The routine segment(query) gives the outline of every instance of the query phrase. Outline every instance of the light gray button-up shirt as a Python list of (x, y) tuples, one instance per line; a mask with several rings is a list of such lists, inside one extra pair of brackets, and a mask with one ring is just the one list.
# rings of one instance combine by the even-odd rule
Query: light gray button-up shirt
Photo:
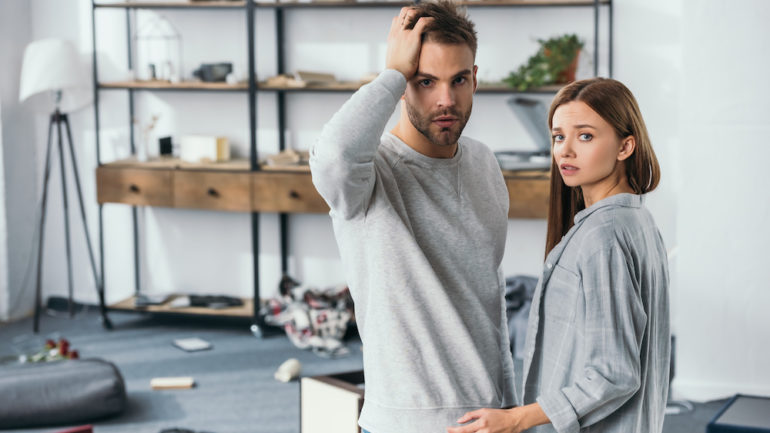
[(532, 428), (531, 432), (581, 432), (654, 433), (662, 431), (668, 387), (670, 346), (667, 255), (661, 236), (649, 211), (643, 207), (642, 195), (618, 194), (600, 201), (575, 215), (575, 224), (547, 257), (543, 274), (534, 294), (528, 326), (524, 366), (524, 405), (538, 401), (552, 424)]

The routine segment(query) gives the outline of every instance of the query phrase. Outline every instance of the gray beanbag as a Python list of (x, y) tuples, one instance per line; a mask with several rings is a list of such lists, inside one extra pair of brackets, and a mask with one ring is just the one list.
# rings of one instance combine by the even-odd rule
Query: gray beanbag
[(95, 359), (23, 364), (0, 367), (0, 429), (72, 424), (91, 420), (117, 414), (123, 411), (126, 405), (126, 395), (124, 381), (116, 367), (107, 361)]

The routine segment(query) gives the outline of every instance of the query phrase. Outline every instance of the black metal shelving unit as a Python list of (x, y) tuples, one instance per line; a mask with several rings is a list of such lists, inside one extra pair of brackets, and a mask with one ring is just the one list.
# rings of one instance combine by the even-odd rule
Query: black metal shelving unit
[[(251, 171), (259, 171), (257, 139), (257, 114), (256, 99), (259, 92), (276, 93), (279, 148), (282, 152), (286, 148), (285, 137), (286, 113), (287, 105), (286, 94), (299, 93), (352, 93), (359, 87), (355, 85), (343, 88), (280, 88), (264, 86), (254, 80), (256, 68), (255, 14), (257, 9), (274, 9), (277, 48), (276, 61), (278, 74), (285, 73), (285, 11), (297, 11), (305, 9), (354, 8), (358, 9), (385, 8), (397, 9), (414, 3), (395, 1), (327, 1), (311, 3), (299, 2), (263, 2), (252, 0), (230, 1), (215, 0), (209, 1), (180, 2), (137, 1), (125, 2), (92, 0), (93, 62), (93, 70), (97, 163), (102, 166), (99, 133), (100, 125), (99, 92), (104, 91), (124, 90), (128, 92), (130, 125), (134, 115), (134, 92), (144, 91), (161, 92), (242, 92), (248, 93), (250, 130), (249, 157)], [(248, 84), (215, 88), (180, 86), (144, 86), (133, 83), (101, 83), (98, 78), (96, 48), (96, 15), (98, 9), (124, 9), (126, 13), (128, 56), (128, 67), (132, 69), (132, 25), (131, 10), (145, 9), (234, 10), (245, 11), (248, 43)], [(533, 8), (556, 7), (593, 7), (594, 47), (594, 75), (598, 75), (599, 61), (600, 8), (608, 7), (608, 75), (612, 77), (613, 63), (613, 21), (612, 0), (477, 0), (459, 2), (469, 8)], [(260, 305), (259, 270), (259, 228), (260, 214), (252, 211), (251, 220), (253, 265), (254, 274), (252, 332), (260, 338), (265, 334), (265, 323), (259, 312)], [(289, 233), (289, 214), (282, 212), (279, 216), (280, 229), (281, 267), (283, 277), (288, 279)], [(140, 268), (137, 208), (132, 206), (136, 292), (140, 291)], [(499, 87), (486, 87), (480, 86), (476, 93), (485, 94), (554, 94), (554, 89), (535, 89), (525, 92)], [(99, 204), (99, 251), (102, 288), (104, 284), (103, 204)], [(133, 128), (130, 128), (130, 149), (134, 154), (135, 146)]]
[[(92, 0), (93, 62), (93, 71), (97, 159), (97, 164), (102, 165), (99, 134), (100, 124), (99, 92), (109, 90), (122, 90), (128, 92), (129, 116), (129, 126), (133, 123), (135, 111), (134, 104), (134, 92), (140, 91), (209, 92), (244, 92), (248, 93), (249, 127), (249, 165), (251, 171), (259, 171), (256, 136), (257, 108), (256, 104), (257, 86), (253, 79), (248, 80), (247, 85), (223, 86), (219, 88), (169, 85), (160, 87), (154, 86), (143, 86), (128, 82), (123, 85), (107, 84), (99, 82), (98, 73), (96, 42), (96, 17), (98, 9), (125, 9), (126, 18), (128, 69), (132, 69), (132, 40), (133, 20), (130, 11), (140, 9), (177, 9), (200, 10), (242, 10), (245, 14), (248, 45), (248, 77), (255, 77), (255, 26), (254, 19), (256, 3), (250, 0), (234, 2), (221, 2), (215, 1), (188, 3), (136, 2), (127, 3), (109, 2), (98, 2)], [(252, 249), (254, 282), (253, 292), (252, 331), (258, 338), (264, 335), (266, 325), (259, 313), (260, 306), (259, 267), (259, 213), (251, 212)], [(141, 292), (141, 268), (138, 227), (137, 206), (132, 206), (135, 282), (135, 294)], [(100, 261), (102, 272), (101, 283), (104, 288), (104, 279), (103, 204), (99, 204)], [(130, 128), (130, 148), (132, 153), (136, 152), (133, 128)]]

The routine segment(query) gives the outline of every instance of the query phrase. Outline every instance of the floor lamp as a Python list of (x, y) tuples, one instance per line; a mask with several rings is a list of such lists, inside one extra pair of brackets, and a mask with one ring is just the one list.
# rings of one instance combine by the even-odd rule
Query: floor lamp
[[(35, 293), (34, 332), (38, 332), (41, 303), (42, 257), (44, 242), (44, 232), (52, 158), (53, 132), (55, 127), (57, 135), (58, 160), (61, 176), (66, 256), (68, 276), (68, 309), (71, 318), (74, 314), (72, 265), (70, 239), (69, 207), (65, 165), (65, 152), (69, 151), (81, 219), (83, 226), (93, 276), (99, 298), (101, 316), (105, 327), (110, 328), (111, 324), (106, 314), (103, 283), (97, 269), (89, 233), (75, 151), (67, 113), (82, 107), (88, 103), (90, 98), (86, 90), (89, 84), (80, 63), (78, 53), (70, 43), (56, 39), (45, 39), (29, 44), (26, 48), (22, 67), (19, 100), (23, 102), (33, 99), (48, 99), (47, 104), (48, 108), (54, 107), (49, 121), (42, 194), (40, 207), (39, 236)], [(65, 137), (62, 133), (62, 126), (66, 129), (67, 148), (63, 143)]]

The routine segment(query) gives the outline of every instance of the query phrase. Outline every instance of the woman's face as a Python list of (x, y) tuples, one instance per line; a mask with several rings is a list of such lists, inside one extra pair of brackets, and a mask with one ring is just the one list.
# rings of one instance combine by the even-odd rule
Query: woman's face
[[(571, 187), (581, 187), (586, 198), (590, 197), (593, 193), (606, 194), (621, 182), (626, 181), (622, 161), (633, 153), (634, 144), (633, 137), (619, 138), (610, 124), (582, 101), (572, 101), (558, 107), (554, 113), (552, 121), (553, 157), (565, 184)], [(605, 197), (595, 197), (594, 202)]]

